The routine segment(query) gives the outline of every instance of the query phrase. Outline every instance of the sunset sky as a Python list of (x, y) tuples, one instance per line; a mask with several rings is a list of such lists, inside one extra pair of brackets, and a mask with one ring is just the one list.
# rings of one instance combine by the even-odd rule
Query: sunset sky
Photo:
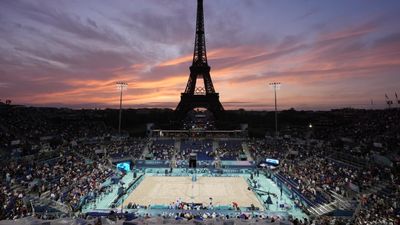
[[(400, 0), (393, 0), (204, 0), (205, 25), (208, 59), (214, 86), (225, 109), (273, 109), (273, 92), (267, 83), (277, 81), (283, 83), (278, 95), (279, 109), (325, 109), (345, 107), (370, 108), (384, 108), (385, 92), (394, 101), (396, 91), (400, 96)], [(0, 100), (10, 99), (16, 104), (43, 106), (64, 106), (76, 108), (118, 107), (119, 94), (115, 86), (116, 81), (125, 81), (130, 84), (124, 95), (124, 107), (166, 107), (175, 108), (186, 85), (192, 59), (195, 29), (196, 0), (84, 0), (28, 0), (24, 1), (2, 0), (0, 4)]]

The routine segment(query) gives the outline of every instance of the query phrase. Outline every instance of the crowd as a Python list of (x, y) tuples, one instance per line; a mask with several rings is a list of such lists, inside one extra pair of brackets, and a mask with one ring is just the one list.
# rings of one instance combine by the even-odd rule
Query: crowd
[[(278, 215), (271, 215), (251, 213), (234, 212), (230, 213), (210, 212), (199, 211), (199, 212), (188, 211), (176, 213), (177, 212), (164, 212), (156, 215), (144, 214), (144, 215), (125, 212), (126, 213), (118, 213), (111, 211), (106, 217), (113, 222), (122, 221), (129, 221), (126, 223), (143, 224), (197, 224), (199, 223), (216, 224), (268, 224), (272, 225), (277, 224), (314, 225), (323, 225), (318, 223), (312, 223), (308, 219), (302, 220), (294, 218), (286, 219)], [(86, 216), (85, 219), (91, 219), (91, 216)], [(102, 224), (100, 222), (95, 224)]]
[(264, 139), (252, 139), (247, 142), (248, 147), (249, 151), (254, 159), (259, 160), (265, 159), (267, 158), (280, 159), (280, 160), (284, 159), (286, 154), (288, 151), (287, 143), (285, 140), (281, 139), (266, 138)]
[(20, 217), (24, 217), (30, 215), (31, 211), (32, 211), (29, 202), (26, 202), (24, 198), (26, 193), (22, 190), (16, 190), (10, 186), (1, 184), (3, 185), (0, 185), (1, 190), (0, 191), (0, 202), (1, 206), (0, 211), (0, 219), (15, 219)]
[(124, 140), (109, 140), (93, 141), (74, 144), (73, 150), (89, 158), (97, 160), (104, 159), (119, 159), (123, 158), (130, 157), (134, 159), (139, 159), (142, 157), (143, 151), (148, 141), (147, 139), (143, 138), (128, 138)]
[[(400, 141), (399, 143), (400, 133), (400, 109), (392, 109), (390, 110), (340, 110), (331, 112), (333, 118), (330, 118), (330, 125), (319, 128), (315, 126), (312, 129), (312, 136), (318, 139), (325, 140), (335, 141), (335, 147), (339, 150), (345, 149), (352, 154), (363, 158), (367, 158), (374, 153), (387, 154), (400, 147)], [(345, 140), (344, 142), (338, 139)]]
[(359, 214), (356, 220), (356, 224), (360, 225), (373, 224), (384, 224), (395, 225), (400, 223), (399, 216), (400, 218), (400, 175), (398, 170), (392, 173), (389, 179), (389, 185), (377, 193), (373, 193), (368, 195), (362, 195), (360, 200), (361, 204), (361, 209)]
[(149, 148), (149, 152), (152, 156), (152, 159), (157, 160), (168, 160), (172, 159), (173, 156), (175, 151), (174, 149), (175, 145), (175, 141), (172, 139), (167, 139), (163, 140), (153, 140)]
[[(356, 216), (357, 224), (398, 224), (400, 214), (399, 199), (399, 184), (393, 181), (395, 177), (399, 177), (398, 168), (399, 168), (398, 151), (400, 144), (400, 117), (399, 110), (355, 111), (349, 110), (335, 112), (330, 125), (320, 127), (315, 125), (303, 128), (303, 133), (298, 130), (282, 132), (279, 138), (268, 137), (264, 139), (253, 139), (249, 141), (248, 145), (254, 159), (262, 161), (268, 158), (274, 158), (280, 160), (281, 164), (276, 175), (279, 181), (283, 183), (307, 200), (308, 204), (324, 204), (332, 201), (333, 192), (347, 198), (355, 198), (362, 193), (371, 193), (361, 199), (362, 206), (360, 212)], [(383, 191), (374, 192), (376, 186), (383, 185), (389, 181), (389, 183)], [(329, 225), (332, 220), (326, 218), (320, 222)], [(376, 155), (386, 160), (376, 161)]]
[(193, 110), (188, 112), (186, 117), (183, 121), (183, 129), (188, 130), (194, 130), (192, 131), (199, 130), (211, 130), (215, 129), (214, 122), (214, 117), (211, 112), (207, 111), (197, 110)]
[(180, 153), (179, 151), (176, 158), (177, 160), (181, 160), (188, 159), (191, 152), (192, 153), (196, 153), (197, 155), (197, 159), (200, 160), (213, 160), (215, 156), (215, 154), (213, 150), (213, 144), (212, 140), (208, 139), (201, 140), (191, 139), (181, 140), (181, 144)]
[[(67, 206), (73, 211), (78, 211), (83, 204), (106, 191), (102, 183), (116, 172), (111, 168), (110, 159), (117, 159), (129, 157), (136, 159), (142, 158), (144, 148), (149, 147), (149, 152), (157, 160), (172, 159), (176, 142), (172, 140), (165, 141), (157, 140), (147, 147), (148, 139), (128, 138), (122, 141), (112, 139), (113, 129), (107, 126), (95, 111), (77, 112), (73, 110), (63, 109), (19, 107), (8, 107), (0, 111), (0, 155), (4, 162), (0, 170), (2, 180), (0, 186), (0, 219), (14, 219), (32, 214), (31, 200), (38, 197), (60, 203)], [(247, 144), (250, 153), (255, 161), (262, 162), (267, 158), (278, 159), (281, 163), (276, 174), (280, 181), (314, 204), (323, 204), (331, 201), (333, 192), (345, 198), (360, 196), (360, 205), (356, 215), (355, 223), (360, 225), (375, 224), (399, 224), (400, 206), (400, 194), (398, 149), (400, 149), (400, 110), (350, 110), (332, 111), (326, 120), (312, 121), (313, 125), (301, 128), (286, 128), (282, 130), (279, 138), (268, 137), (260, 139), (250, 139)], [(219, 141), (217, 150), (213, 150), (213, 139), (183, 139), (176, 155), (177, 160), (187, 159), (190, 153), (197, 153), (199, 160), (236, 159), (243, 154), (242, 141)], [(326, 217), (312, 221), (315, 224), (343, 223), (339, 218), (334, 222)], [(373, 159), (376, 154), (389, 160), (392, 165), (380, 163)], [(375, 192), (370, 191), (376, 184), (386, 184), (384, 188)], [(182, 218), (193, 218), (197, 215), (178, 215)], [(305, 224), (306, 222), (292, 220), (294, 224)], [(354, 163), (353, 157), (364, 163)], [(340, 160), (336, 157), (339, 153), (343, 156)]]
[[(30, 195), (31, 198), (36, 195), (43, 199), (48, 199), (59, 202), (68, 206), (73, 211), (78, 211), (87, 198), (97, 196), (101, 191), (103, 182), (114, 173), (112, 170), (96, 162), (88, 162), (73, 153), (63, 152), (59, 157), (41, 162), (20, 162), (16, 161), (10, 163), (1, 169), (1, 174), (5, 176), (6, 185), (3, 188), (4, 193), (7, 193), (8, 199), (2, 199), (2, 203), (9, 205), (5, 209), (5, 217), (10, 218), (6, 215), (22, 216), (26, 211), (27, 206), (26, 202), (28, 198), (24, 199), (25, 196)], [(11, 194), (9, 188), (13, 189)], [(25, 200), (25, 204), (20, 204)]]
[(317, 188), (321, 188), (326, 191), (334, 191), (339, 194), (345, 196), (350, 184), (356, 185), (361, 191), (371, 188), (371, 186), (379, 182), (380, 178), (381, 177), (387, 174), (385, 170), (380, 170), (375, 167), (367, 168), (360, 168), (349, 166), (324, 158), (317, 157), (312, 159), (309, 163), (294, 164), (285, 163), (281, 168), (281, 172), (293, 177), (298, 183), (300, 189), (305, 189), (314, 193)]
[[(395, 172), (391, 169), (375, 163), (369, 162), (363, 167), (342, 162), (330, 157), (334, 149), (329, 141), (321, 140), (310, 143), (294, 138), (267, 138), (260, 140), (252, 139), (249, 143), (249, 149), (255, 159), (264, 160), (267, 158), (273, 158), (282, 161), (279, 170), (275, 174), (279, 182), (283, 183), (302, 197), (309, 206), (315, 206), (319, 204), (325, 204), (333, 201), (332, 191), (346, 198), (350, 198), (358, 194), (368, 190), (388, 179), (390, 177), (396, 177)], [(377, 195), (373, 195), (368, 210), (361, 210), (361, 215), (359, 220), (365, 222), (359, 224), (369, 224), (370, 218), (377, 217), (381, 222), (388, 218), (388, 214), (392, 216), (392, 222), (395, 215), (400, 215), (399, 207), (396, 202), (399, 202), (399, 194), (395, 195), (391, 195), (391, 198), (385, 197), (382, 200), (382, 194)], [(399, 193), (399, 186), (395, 185), (396, 189), (390, 193)], [(376, 213), (372, 214), (374, 206), (381, 215)], [(300, 207), (306, 206), (300, 201), (296, 201)], [(387, 224), (377, 222), (374, 224)], [(368, 212), (367, 216), (362, 212)], [(388, 208), (382, 207), (385, 204)]]
[(223, 141), (219, 141), (219, 145), (217, 149), (217, 153), (221, 160), (236, 160), (238, 159), (240, 155), (244, 154), (244, 152), (242, 146), (242, 141), (240, 140), (227, 140)]
[(113, 129), (108, 127), (104, 123), (94, 110), (76, 111), (78, 110), (47, 108), (23, 107), (12, 106), (12, 107), (1, 108), (0, 113), (0, 147), (3, 157), (20, 157), (35, 154), (48, 149), (55, 148), (60, 145), (74, 141), (109, 136)]

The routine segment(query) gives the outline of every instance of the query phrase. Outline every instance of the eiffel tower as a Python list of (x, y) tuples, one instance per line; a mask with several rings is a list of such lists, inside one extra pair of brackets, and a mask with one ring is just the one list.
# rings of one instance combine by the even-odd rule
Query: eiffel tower
[[(181, 93), (181, 100), (176, 109), (176, 111), (182, 119), (189, 111), (198, 108), (205, 108), (212, 112), (216, 116), (225, 110), (219, 100), (219, 93), (216, 93), (210, 75), (210, 67), (208, 64), (207, 59), (205, 39), (203, 4), (203, 0), (197, 0), (197, 12), (196, 29), (194, 50), (192, 66), (190, 66), (190, 74), (185, 91), (184, 93)], [(201, 79), (203, 79), (204, 83), (197, 82), (200, 87), (196, 87), (196, 82)], [(199, 85), (204, 85), (203, 87)]]

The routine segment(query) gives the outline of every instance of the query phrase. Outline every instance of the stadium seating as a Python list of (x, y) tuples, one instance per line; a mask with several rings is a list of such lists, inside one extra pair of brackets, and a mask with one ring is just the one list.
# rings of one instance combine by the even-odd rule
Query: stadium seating
[(200, 160), (213, 160), (214, 158), (213, 154), (212, 141), (210, 140), (183, 140), (181, 143), (181, 150), (180, 154), (183, 159), (187, 158), (188, 157), (190, 153), (196, 153), (197, 155), (197, 159)]

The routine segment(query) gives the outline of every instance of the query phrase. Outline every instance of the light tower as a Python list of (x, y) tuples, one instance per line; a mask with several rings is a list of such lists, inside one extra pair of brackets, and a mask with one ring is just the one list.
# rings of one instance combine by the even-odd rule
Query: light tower
[(278, 137), (278, 128), (277, 111), (277, 97), (276, 90), (279, 90), (281, 85), (281, 83), (279, 82), (273, 82), (269, 83), (269, 86), (273, 88), (274, 90), (275, 106), (275, 136)]
[(121, 124), (122, 108), (122, 95), (123, 91), (127, 89), (128, 85), (128, 83), (120, 81), (116, 82), (117, 89), (120, 90), (120, 104), (119, 115), (119, 119), (118, 132), (120, 136), (121, 134)]

